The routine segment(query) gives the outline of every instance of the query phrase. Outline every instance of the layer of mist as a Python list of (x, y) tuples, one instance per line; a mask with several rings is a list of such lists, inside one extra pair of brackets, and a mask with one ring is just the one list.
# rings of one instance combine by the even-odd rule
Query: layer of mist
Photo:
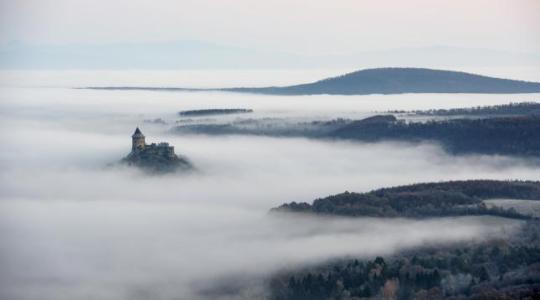
[(424, 221), (371, 219), (331, 219), (285, 216), (274, 218), (236, 207), (227, 207), (155, 201), (134, 203), (129, 201), (96, 201), (76, 202), (72, 201), (40, 202), (19, 200), (1, 202), (0, 232), (3, 238), (1, 255), (2, 265), (0, 296), (7, 299), (82, 299), (90, 298), (113, 299), (194, 299), (232, 276), (240, 279), (261, 277), (261, 281), (241, 286), (243, 293), (264, 295), (263, 275), (287, 267), (313, 263), (333, 257), (348, 255), (363, 257), (391, 254), (397, 250), (426, 245), (439, 245), (452, 242), (504, 237), (517, 229), (519, 222), (493, 218), (461, 218)]
[[(298, 121), (326, 118), (370, 116), (374, 111), (460, 107), (534, 100), (537, 94), (508, 96), (494, 95), (422, 95), (334, 97), (327, 96), (297, 97), (248, 96), (229, 93), (170, 93), (78, 90), (48, 82), (39, 87), (31, 83), (7, 84), (5, 80), (0, 92), (0, 133), (4, 144), (0, 148), (0, 266), (0, 299), (183, 299), (264, 296), (264, 277), (282, 267), (295, 267), (343, 256), (371, 257), (429, 244), (441, 244), (506, 236), (518, 228), (520, 222), (494, 218), (467, 218), (415, 221), (411, 220), (339, 219), (280, 216), (270, 217), (267, 210), (284, 202), (306, 201), (347, 190), (360, 192), (382, 187), (426, 181), (481, 178), (494, 179), (539, 179), (540, 171), (526, 160), (499, 156), (448, 156), (439, 146), (431, 144), (331, 142), (294, 138), (235, 136), (216, 137), (167, 134), (169, 128), (160, 124), (142, 124), (143, 120), (157, 118), (175, 122), (179, 110), (244, 107), (254, 109), (256, 117), (280, 117)], [(194, 173), (151, 176), (132, 168), (106, 166), (124, 156), (131, 150), (131, 133), (140, 124), (148, 142), (166, 141), (174, 145), (177, 153), (188, 156), (198, 170)], [(252, 278), (241, 282), (241, 293), (220, 293), (220, 283), (236, 279)], [(91, 73), (75, 80), (97, 80)]]

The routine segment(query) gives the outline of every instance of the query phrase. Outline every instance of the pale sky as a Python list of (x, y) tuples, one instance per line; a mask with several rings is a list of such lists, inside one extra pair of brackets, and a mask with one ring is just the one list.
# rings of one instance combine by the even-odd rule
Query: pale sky
[(370, 1), (273, 0), (269, 1), (237, 0), (106, 0), (0, 0), (0, 43), (16, 41), (40, 44), (56, 44), (85, 43), (96, 44), (122, 42), (160, 42), (194, 40), (257, 49), (319, 55), (408, 47), (450, 46), (540, 53), (540, 0), (423, 0), (393, 1), (386, 0)]

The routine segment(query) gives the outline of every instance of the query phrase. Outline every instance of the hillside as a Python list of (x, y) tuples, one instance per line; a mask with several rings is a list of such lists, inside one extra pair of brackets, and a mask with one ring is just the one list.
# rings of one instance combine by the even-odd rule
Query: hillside
[(467, 180), (469, 181), (457, 181), (416, 184), (412, 185), (380, 189), (365, 193), (354, 193), (346, 192), (315, 200), (312, 204), (294, 202), (272, 209), (272, 211), (297, 212), (331, 215), (382, 217), (424, 217), (470, 215), (495, 215), (516, 218), (524, 217), (513, 210), (505, 210), (501, 208), (494, 208), (490, 209), (482, 205), (482, 200), (500, 198), (534, 200), (540, 200), (540, 182), (526, 181)]
[(416, 68), (379, 68), (362, 70), (326, 79), (311, 83), (281, 87), (245, 88), (236, 88), (222, 89), (227, 91), (272, 94), (293, 95), (331, 94), (354, 95), (377, 94), (424, 93), (535, 93), (540, 92), (540, 83), (503, 79), (484, 76), (461, 72)]
[(511, 237), (483, 242), (471, 242), (440, 247), (431, 247), (417, 248), (393, 255), (374, 257), (370, 259), (356, 258), (352, 257), (279, 272), (270, 281), (271, 293), (269, 300), (315, 300), (338, 299), (415, 299), (419, 300), (444, 299), (461, 300), (468, 299), (537, 299), (540, 292), (540, 245), (537, 240), (540, 227), (538, 220), (528, 220)]
[(525, 116), (502, 117), (479, 119), (468, 119), (464, 118), (439, 121), (415, 122), (392, 121), (392, 119), (365, 122), (370, 119), (354, 121), (328, 134), (330, 138), (355, 140), (367, 142), (374, 142), (386, 140), (405, 141), (431, 141), (439, 143), (450, 153), (458, 154), (477, 153), (536, 157), (540, 156), (540, 116)]
[(488, 208), (482, 200), (498, 198), (519, 199), (540, 200), (540, 181), (530, 181), (466, 180), (458, 181), (424, 183), (379, 189), (364, 193), (353, 193), (347, 192), (315, 200), (312, 204), (292, 202), (271, 210), (277, 212), (303, 213), (355, 217), (392, 217), (433, 218), (445, 216), (486, 215), (522, 219), (521, 227), (510, 236), (486, 241), (476, 241), (440, 246), (427, 245), (392, 255), (367, 259), (351, 257), (323, 262), (317, 265), (289, 269), (276, 273), (270, 281), (271, 300), (326, 299), (533, 299), (540, 289), (539, 265), (540, 249), (538, 242), (539, 219), (500, 207)]
[[(369, 142), (397, 141), (402, 142), (434, 142), (440, 144), (448, 153), (459, 154), (513, 155), (514, 156), (536, 158), (540, 157), (540, 116), (532, 114), (528, 115), (511, 115), (511, 110), (500, 108), (502, 112), (509, 116), (502, 116), (492, 113), (489, 118), (465, 118), (434, 120), (426, 122), (406, 122), (397, 118), (393, 115), (378, 115), (359, 120), (353, 120), (339, 119), (327, 121), (299, 122), (288, 122), (283, 119), (240, 119), (218, 124), (212, 123), (203, 124), (199, 123), (177, 125), (171, 131), (178, 134), (235, 135), (256, 135), (286, 137), (303, 137), (319, 139), (346, 140)], [(481, 112), (489, 109), (476, 109)]]
[(540, 93), (540, 83), (524, 81), (504, 79), (478, 75), (462, 72), (417, 68), (378, 68), (362, 70), (335, 77), (325, 79), (311, 83), (278, 87), (259, 87), (211, 88), (207, 89), (176, 87), (150, 87), (116, 86), (86, 87), (82, 89), (109, 90), (138, 90), (161, 91), (189, 91), (193, 92), (202, 91), (220, 91), (277, 95), (310, 95), (323, 94), (346, 95), (389, 94), (416, 93), (476, 93), (499, 94), (526, 93)]

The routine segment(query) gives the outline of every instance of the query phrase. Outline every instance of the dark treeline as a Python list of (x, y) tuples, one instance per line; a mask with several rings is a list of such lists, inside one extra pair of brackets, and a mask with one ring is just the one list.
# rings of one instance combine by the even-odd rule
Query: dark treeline
[(476, 215), (493, 215), (514, 218), (529, 218), (529, 216), (523, 215), (511, 208), (505, 209), (498, 207), (488, 208), (481, 200), (500, 198), (540, 200), (540, 181), (507, 181), (485, 180), (468, 180), (433, 183), (426, 183), (374, 190), (366, 193), (355, 193), (347, 192), (318, 199), (311, 204), (294, 202), (272, 209), (272, 211), (297, 212), (349, 216), (390, 217), (411, 217), (415, 218), (445, 216)]
[(337, 119), (326, 121), (298, 122), (291, 122), (285, 119), (271, 118), (263, 118), (259, 119), (247, 118), (239, 118), (228, 123), (215, 123), (193, 124), (188, 124), (176, 126), (171, 130), (175, 133), (189, 134), (226, 135), (260, 135), (267, 136), (290, 137), (324, 138), (334, 131), (352, 122), (351, 120), (341, 119)]
[(363, 120), (355, 121), (329, 133), (328, 138), (345, 139), (373, 142), (388, 140), (413, 142), (424, 141), (431, 141), (439, 143), (449, 152), (455, 154), (467, 154), (467, 153), (508, 155), (536, 157), (540, 156), (540, 116), (518, 116), (516, 117), (507, 117), (476, 119), (456, 119), (440, 121), (416, 122), (407, 122), (390, 119), (383, 119), (377, 122), (367, 122)]
[[(204, 134), (215, 135), (230, 135), (234, 134), (249, 135), (261, 135), (287, 137), (303, 137), (319, 139), (340, 139), (368, 142), (393, 141), (408, 142), (432, 142), (440, 144), (450, 154), (473, 154), (504, 155), (526, 157), (540, 157), (540, 114), (537, 114), (540, 104), (521, 103), (501, 106), (484, 107), (469, 109), (422, 111), (421, 114), (434, 115), (470, 114), (467, 118), (462, 118), (442, 120), (432, 120), (425, 122), (406, 122), (398, 119), (392, 115), (380, 115), (354, 121), (346, 119), (339, 119), (327, 121), (299, 122), (292, 122), (282, 119), (238, 119), (228, 123), (221, 124), (211, 123), (178, 125), (171, 130), (176, 133)], [(469, 116), (481, 114), (481, 118), (473, 118)]]
[(315, 300), (392, 299), (407, 300), (468, 299), (483, 300), (494, 299), (537, 299), (540, 294), (540, 246), (538, 237), (540, 230), (540, 221), (530, 219), (515, 236), (505, 240), (495, 240), (485, 243), (471, 243), (439, 248), (415, 249), (386, 258), (380, 257), (370, 260), (345, 259), (294, 271), (285, 271), (275, 275), (269, 282), (272, 300)]
[(344, 193), (315, 200), (312, 205), (305, 203), (286, 204), (273, 211), (280, 211), (355, 216), (388, 217), (433, 217), (453, 215), (493, 215), (524, 219), (524, 225), (509, 237), (478, 243), (469, 242), (452, 245), (412, 249), (387, 257), (379, 257), (369, 260), (349, 258), (300, 269), (281, 271), (269, 280), (270, 300), (319, 300), (397, 299), (402, 300), (457, 299), (536, 299), (540, 293), (540, 220), (520, 214), (513, 210), (505, 210), (500, 208), (488, 209), (482, 204), (482, 200), (496, 198), (540, 200), (540, 181), (468, 180), (417, 184), (379, 189), (364, 193)]
[(513, 103), (501, 105), (487, 106), (481, 106), (470, 108), (439, 109), (407, 111), (389, 111), (389, 113), (406, 113), (427, 116), (477, 116), (481, 117), (498, 116), (507, 116), (530, 115), (540, 115), (540, 103), (530, 102), (523, 102), (519, 103)]
[(254, 111), (251, 109), (201, 109), (197, 110), (187, 110), (178, 112), (178, 115), (183, 116), (188, 116), (192, 117), (199, 116), (218, 115), (227, 114), (250, 113)]

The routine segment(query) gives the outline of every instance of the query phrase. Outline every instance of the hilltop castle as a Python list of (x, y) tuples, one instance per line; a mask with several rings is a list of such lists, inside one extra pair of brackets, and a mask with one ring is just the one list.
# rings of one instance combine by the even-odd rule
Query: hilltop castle
[(177, 156), (174, 151), (174, 147), (165, 142), (146, 144), (145, 137), (137, 126), (132, 136), (132, 148), (130, 153), (121, 161), (130, 165), (134, 165), (149, 170), (157, 172), (166, 172), (173, 171), (179, 168), (187, 169), (191, 169), (192, 167), (188, 160), (185, 158)]
[(142, 133), (138, 127), (137, 127), (132, 137), (132, 152), (151, 154), (172, 158), (176, 156), (174, 152), (174, 147), (165, 142), (148, 144), (145, 143), (145, 137)]

